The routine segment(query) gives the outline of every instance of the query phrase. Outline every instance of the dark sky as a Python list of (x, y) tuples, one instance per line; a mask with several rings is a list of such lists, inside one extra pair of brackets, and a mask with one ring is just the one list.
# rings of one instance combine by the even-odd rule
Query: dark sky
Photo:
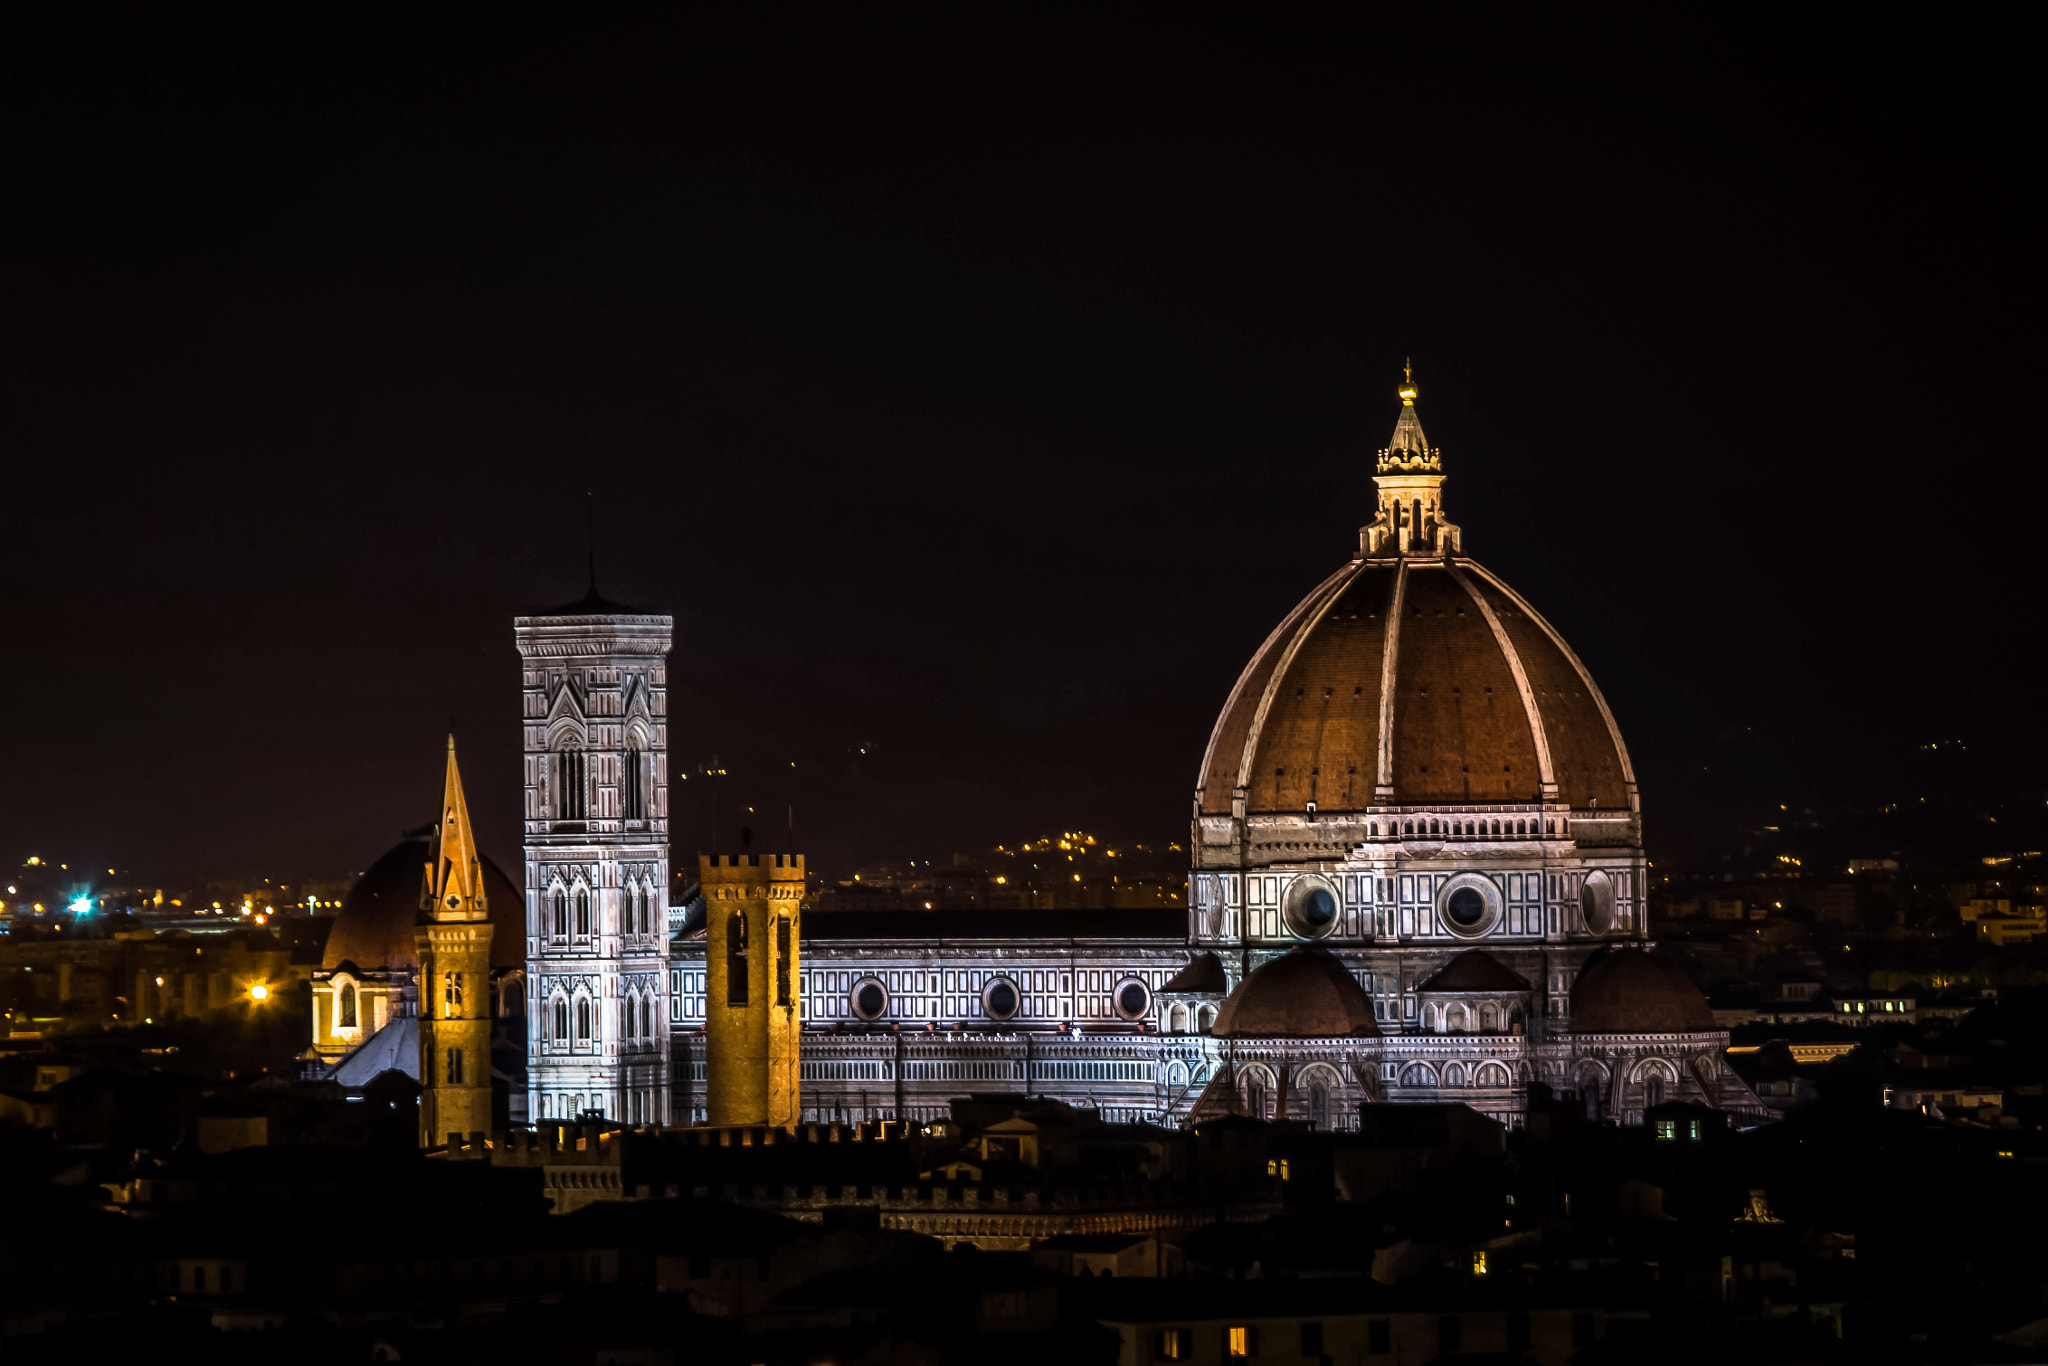
[(733, 776), (677, 789), (678, 859), (750, 802), (770, 845), (794, 802), (798, 843), (824, 859), (945, 855), (1075, 826), (1135, 841), (1180, 838), (1207, 731), (1245, 657), (1291, 604), (1351, 553), (1408, 354), (1467, 548), (1548, 614), (1600, 680), (1634, 750), (1653, 840), (1695, 836), (1771, 800), (1888, 801), (1904, 754), (1931, 736), (1966, 737), (2017, 788), (2043, 792), (2040, 369), (2039, 10), (1976, 8), (1932, 30), (1918, 11), (1247, 9), (1220, 19), (1133, 8), (1092, 20), (966, 7), (725, 9), (646, 28), (113, 27), (16, 30), (0, 60), (8, 190), (0, 237), (7, 356), (0, 372), (7, 744), (0, 848), (165, 876), (234, 871), (296, 877), (358, 869), (430, 811), (452, 714), (486, 848), (517, 858), (518, 689), (510, 617), (583, 592), (584, 492), (594, 490), (603, 591), (675, 614), (670, 746), (679, 771), (718, 754)]

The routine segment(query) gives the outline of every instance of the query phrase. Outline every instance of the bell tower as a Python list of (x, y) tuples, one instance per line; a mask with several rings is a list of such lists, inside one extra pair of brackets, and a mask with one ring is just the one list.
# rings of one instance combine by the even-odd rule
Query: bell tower
[(591, 1112), (631, 1126), (670, 1123), (669, 869), (666, 672), (673, 618), (602, 600), (594, 584), (584, 601), (513, 621), (523, 687), (529, 1117), (541, 1121), (575, 1120)]
[(803, 855), (700, 855), (700, 870), (708, 924), (706, 956), (707, 1120), (711, 1124), (793, 1126), (800, 1120), (799, 1062), (801, 906), (806, 884)]
[(492, 1129), (489, 1044), (491, 1026), (490, 949), (492, 935), (483, 876), (458, 771), (454, 739), (449, 736), (443, 800), (430, 863), (425, 866), (415, 944), (420, 969), (418, 1025), (421, 1147), (460, 1140)]

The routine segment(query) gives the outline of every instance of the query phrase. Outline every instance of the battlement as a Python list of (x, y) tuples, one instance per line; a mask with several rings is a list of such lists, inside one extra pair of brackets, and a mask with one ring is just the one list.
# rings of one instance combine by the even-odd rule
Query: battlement
[(709, 900), (747, 894), (741, 888), (776, 888), (769, 895), (779, 898), (800, 894), (806, 879), (804, 856), (800, 854), (753, 854), (719, 855), (700, 855), (700, 879)]

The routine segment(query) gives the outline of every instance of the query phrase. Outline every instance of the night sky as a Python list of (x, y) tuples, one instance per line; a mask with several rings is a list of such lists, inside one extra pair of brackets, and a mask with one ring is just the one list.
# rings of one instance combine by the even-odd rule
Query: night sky
[(2040, 10), (1898, 11), (1287, 10), (1202, 20), (1134, 8), (1096, 21), (962, 8), (721, 9), (656, 28), (97, 27), (14, 31), (0, 59), (8, 192), (0, 226), (6, 753), (0, 853), (177, 875), (331, 876), (360, 868), (431, 811), (452, 716), (482, 841), (502, 863), (518, 858), (518, 677), (510, 617), (583, 595), (586, 492), (593, 495), (602, 592), (674, 614), (669, 750), (678, 773), (718, 756), (731, 777), (677, 784), (672, 837), (679, 863), (755, 805), (756, 848), (796, 843), (823, 861), (936, 857), (1077, 827), (1136, 842), (1181, 839), (1207, 731), (1248, 654), (1296, 600), (1351, 554), (1409, 355), (1467, 549), (1543, 610), (1592, 668), (1632, 745), (1653, 848), (1704, 848), (1766, 803), (1892, 801), (1916, 745), (1961, 738), (2012, 791), (2043, 796), (2039, 226)]

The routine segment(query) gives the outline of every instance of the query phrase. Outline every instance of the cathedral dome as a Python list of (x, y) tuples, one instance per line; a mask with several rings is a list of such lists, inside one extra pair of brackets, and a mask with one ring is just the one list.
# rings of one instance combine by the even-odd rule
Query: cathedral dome
[[(332, 969), (347, 961), (362, 969), (417, 967), (415, 936), (424, 869), (431, 858), (433, 825), (410, 833), (359, 877), (344, 899), (323, 953), (322, 968)], [(491, 963), (493, 969), (522, 967), (525, 960), (525, 910), (523, 893), (492, 860), (483, 857), (484, 887), (492, 926)]]
[(1634, 810), (1635, 784), (1627, 752), (1602, 695), (1574, 653), (1533, 607), (1493, 574), (1463, 555), (1461, 530), (1442, 519), (1442, 456), (1423, 441), (1412, 384), (1403, 388), (1404, 409), (1390, 449), (1379, 454), (1379, 517), (1361, 532), (1359, 555), (1305, 597), (1252, 656), (1212, 730), (1197, 790), (1198, 815), (1222, 816), (1359, 810), (1369, 806), (1559, 801), (1575, 808)]
[(1326, 952), (1300, 946), (1252, 971), (1222, 1005), (1211, 1031), (1218, 1038), (1326, 1038), (1379, 1036), (1370, 999), (1342, 962)]
[(1719, 1028), (1706, 999), (1676, 963), (1638, 948), (1616, 949), (1588, 963), (1571, 991), (1571, 1026), (1573, 1033), (1604, 1034), (1712, 1032)]

